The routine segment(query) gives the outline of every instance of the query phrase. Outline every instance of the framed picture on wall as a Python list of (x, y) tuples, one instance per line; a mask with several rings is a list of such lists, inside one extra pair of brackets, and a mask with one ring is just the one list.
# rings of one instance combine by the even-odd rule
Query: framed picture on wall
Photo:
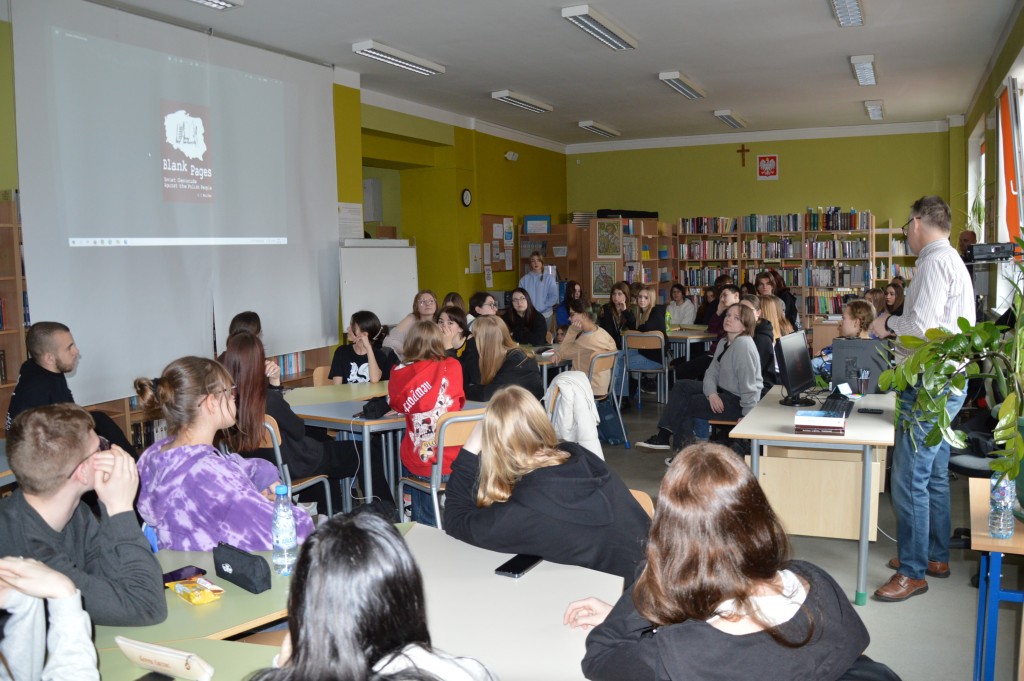
[(594, 298), (610, 296), (612, 286), (616, 280), (618, 263), (615, 261), (592, 261), (591, 291)]
[(596, 257), (601, 258), (622, 258), (622, 230), (620, 220), (616, 219), (614, 220), (597, 220), (596, 225), (597, 242)]

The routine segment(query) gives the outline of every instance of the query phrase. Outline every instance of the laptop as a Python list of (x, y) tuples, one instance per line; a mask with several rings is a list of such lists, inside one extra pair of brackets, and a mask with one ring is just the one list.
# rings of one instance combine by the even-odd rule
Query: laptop
[(867, 370), (868, 384), (866, 394), (876, 393), (878, 389), (878, 380), (881, 373), (890, 367), (892, 353), (890, 345), (887, 341), (877, 339), (835, 338), (832, 344), (832, 385), (836, 386), (847, 382), (854, 393), (860, 393), (858, 380)]

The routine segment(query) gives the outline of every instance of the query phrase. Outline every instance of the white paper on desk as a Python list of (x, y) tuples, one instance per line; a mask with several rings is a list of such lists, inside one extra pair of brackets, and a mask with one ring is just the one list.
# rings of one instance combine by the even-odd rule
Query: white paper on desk
[(504, 225), (501, 223), (492, 223), (492, 239), (497, 240), (502, 240), (504, 233)]
[(478, 274), (482, 272), (482, 251), (481, 244), (477, 243), (469, 243), (470, 273), (474, 274)]
[(485, 285), (488, 289), (493, 287), (493, 275), (492, 268), (489, 264), (484, 267)]

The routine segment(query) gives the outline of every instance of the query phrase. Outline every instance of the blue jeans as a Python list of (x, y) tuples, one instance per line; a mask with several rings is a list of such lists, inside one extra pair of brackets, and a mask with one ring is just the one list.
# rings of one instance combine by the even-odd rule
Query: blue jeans
[[(927, 561), (948, 562), (951, 526), (948, 469), (950, 446), (945, 440), (932, 447), (925, 446), (924, 440), (933, 423), (927, 421), (903, 431), (903, 422), (909, 420), (917, 393), (917, 387), (900, 393), (900, 413), (892, 464), (891, 479), (892, 504), (897, 518), (897, 536), (900, 565), (899, 572), (913, 579), (924, 579)], [(952, 419), (961, 409), (966, 395), (949, 393), (945, 409)]]
[[(628, 360), (631, 370), (650, 370), (663, 368), (662, 364), (643, 355), (636, 349), (630, 349), (625, 351), (621, 351), (619, 357), (616, 361), (615, 370), (613, 376), (613, 382), (615, 394), (618, 394), (619, 387), (622, 381), (622, 376), (625, 370), (626, 358), (626, 352), (629, 356)], [(628, 391), (628, 384), (625, 389)]]
[[(434, 511), (433, 502), (430, 494), (416, 488), (408, 487), (411, 499), (411, 516), (413, 521), (419, 523), (436, 527), (438, 526), (437, 519)], [(412, 474), (403, 464), (402, 469), (403, 476), (412, 478), (430, 484), (430, 478)], [(442, 475), (441, 481), (446, 483), (451, 475)]]

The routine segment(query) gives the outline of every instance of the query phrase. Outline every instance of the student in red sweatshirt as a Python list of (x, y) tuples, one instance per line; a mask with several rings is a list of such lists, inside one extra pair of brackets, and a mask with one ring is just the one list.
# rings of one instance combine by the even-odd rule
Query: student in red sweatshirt
[[(429, 481), (436, 454), (436, 423), (440, 416), (449, 411), (460, 411), (465, 403), (462, 368), (458, 360), (447, 355), (442, 334), (436, 323), (420, 320), (412, 326), (405, 340), (403, 351), (404, 363), (392, 370), (389, 385), (389, 403), (393, 409), (406, 415), (406, 433), (402, 440), (400, 452), (403, 466), (403, 473)], [(423, 524), (438, 525), (430, 495), (411, 488), (412, 502), (412, 519)], [(451, 471), (451, 463), (458, 454), (459, 446), (451, 446), (443, 452), (443, 474), (446, 481)]]

